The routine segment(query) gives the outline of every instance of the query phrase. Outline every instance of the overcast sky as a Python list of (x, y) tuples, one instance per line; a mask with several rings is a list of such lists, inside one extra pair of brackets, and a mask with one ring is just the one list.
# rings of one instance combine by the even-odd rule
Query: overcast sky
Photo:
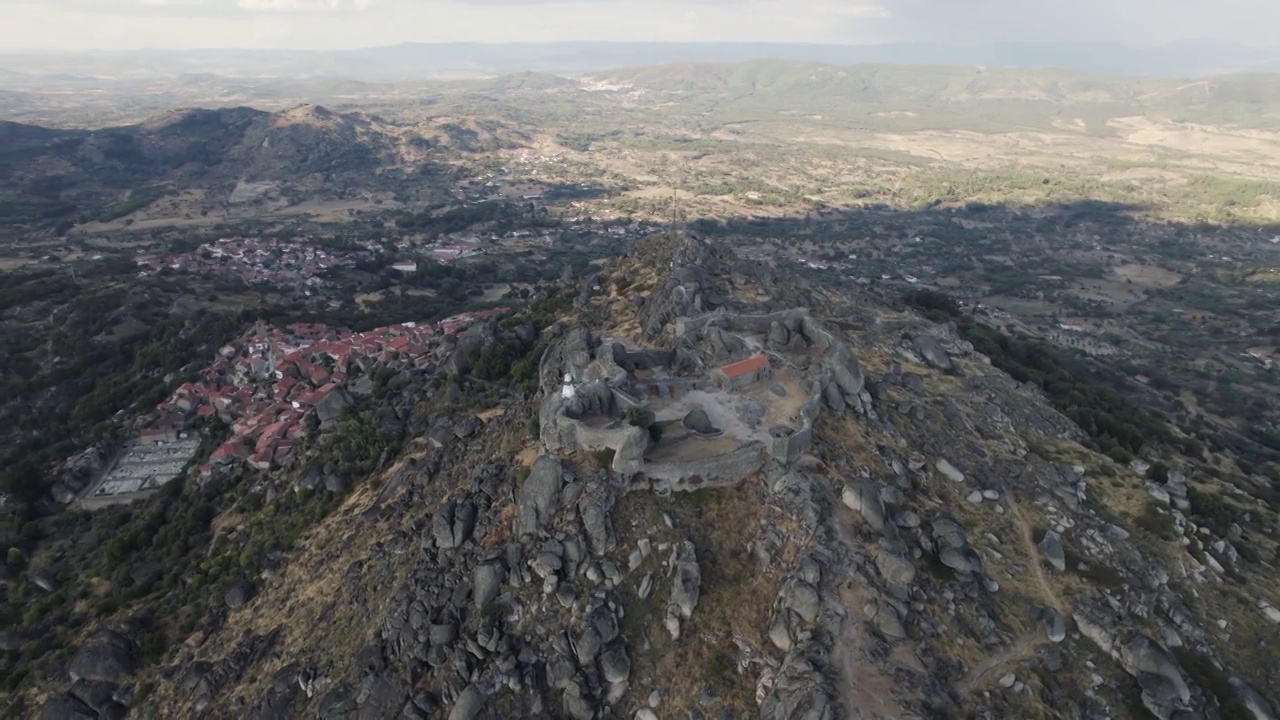
[(1280, 0), (485, 0), (0, 0), (0, 50), (252, 47), (275, 48), (353, 48), (409, 42), (601, 40), (762, 41), (857, 43), (936, 41), (966, 44), (1026, 40), (1077, 40), (1149, 45), (1184, 39), (1217, 39), (1270, 46), (1280, 22)]

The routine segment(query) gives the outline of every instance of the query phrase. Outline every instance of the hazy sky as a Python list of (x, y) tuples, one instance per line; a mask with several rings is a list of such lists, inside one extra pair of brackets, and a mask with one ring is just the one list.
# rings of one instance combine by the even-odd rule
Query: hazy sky
[(357, 0), (0, 0), (0, 50), (232, 47), (311, 48), (350, 48), (410, 42), (471, 41), (628, 40), (715, 41), (723, 40), (856, 43), (927, 40), (960, 43), (1046, 39), (1119, 42), (1143, 46), (1190, 38), (1208, 38), (1273, 45), (1275, 28), (1280, 26), (1280, 0)]

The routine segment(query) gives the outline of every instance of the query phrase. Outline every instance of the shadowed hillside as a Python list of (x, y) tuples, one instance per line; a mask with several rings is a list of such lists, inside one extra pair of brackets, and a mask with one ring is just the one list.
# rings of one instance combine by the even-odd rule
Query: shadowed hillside
[(499, 122), (465, 119), (397, 125), (363, 113), (335, 113), (319, 106), (305, 105), (275, 114), (248, 108), (172, 111), (150, 118), (142, 123), (93, 131), (53, 130), (10, 123), (0, 125), (0, 136), (8, 140), (0, 154), (0, 203), (9, 210), (2, 215), (5, 223), (69, 224), (99, 218), (105, 222), (130, 215), (166, 196), (185, 196), (187, 213), (202, 212), (250, 202), (337, 191), (366, 193), (398, 188), (408, 179), (438, 174), (446, 152), (471, 153), (519, 146), (528, 137)]

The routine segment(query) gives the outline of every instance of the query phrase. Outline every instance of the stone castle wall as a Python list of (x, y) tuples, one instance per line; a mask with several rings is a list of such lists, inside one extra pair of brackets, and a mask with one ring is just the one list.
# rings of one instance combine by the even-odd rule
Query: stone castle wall
[(630, 352), (626, 350), (621, 343), (613, 342), (609, 354), (613, 363), (619, 366), (627, 372), (632, 372), (660, 367), (670, 367), (675, 360), (676, 352), (674, 348), (667, 350), (649, 350)]
[(611, 467), (616, 472), (630, 475), (641, 471), (644, 464), (644, 455), (651, 441), (648, 431), (619, 420), (602, 427), (596, 427), (565, 414), (565, 401), (557, 395), (546, 398), (540, 410), (540, 441), (548, 451), (578, 452), (585, 451), (614, 450), (614, 457)]
[(800, 329), (803, 335), (810, 344), (817, 347), (825, 353), (834, 345), (838, 342), (830, 332), (820, 326), (818, 322), (814, 321), (806, 312), (800, 322)]
[[(676, 338), (689, 338), (713, 326), (733, 332), (769, 334), (781, 327), (808, 346), (821, 350), (823, 357), (812, 380), (811, 396), (800, 409), (797, 425), (772, 429), (767, 443), (748, 443), (729, 453), (686, 461), (646, 462), (644, 456), (652, 444), (647, 430), (629, 425), (622, 417), (630, 407), (644, 404), (649, 391), (669, 394), (672, 387), (700, 387), (709, 384), (706, 378), (680, 377), (637, 382), (632, 375), (638, 370), (672, 366), (679, 361), (679, 343), (675, 349), (629, 352), (618, 341), (606, 340), (597, 350), (594, 361), (604, 378), (577, 387), (578, 397), (567, 401), (557, 396), (545, 401), (542, 414), (542, 441), (547, 450), (572, 452), (610, 449), (614, 451), (613, 471), (629, 475), (640, 473), (669, 483), (673, 490), (684, 491), (732, 485), (760, 470), (769, 457), (786, 465), (794, 462), (812, 447), (813, 426), (824, 406), (844, 407), (841, 398), (851, 400), (863, 391), (863, 375), (851, 348), (810, 317), (808, 309), (801, 308), (756, 315), (716, 312), (676, 319)], [(613, 423), (597, 427), (581, 419), (594, 416), (615, 418)]]
[(623, 386), (629, 383), (629, 373), (617, 360), (618, 353), (623, 348), (615, 341), (605, 341), (595, 352), (594, 364), (599, 367), (605, 379), (613, 386)]
[(807, 323), (812, 323), (807, 309), (799, 308), (772, 313), (756, 315), (714, 312), (691, 318), (676, 318), (676, 336), (681, 337), (693, 336), (701, 332), (709, 325), (721, 323), (728, 330), (738, 332), (767, 333), (774, 322), (790, 329), (803, 327)]
[(788, 427), (772, 430), (769, 445), (769, 455), (785, 465), (794, 462), (801, 455), (807, 452), (812, 444), (812, 428), (820, 413), (823, 406), (823, 382), (818, 382), (813, 385), (810, 399), (799, 409), (800, 420), (797, 427)]
[(785, 465), (795, 462), (801, 454), (808, 449), (811, 443), (811, 431), (803, 430), (798, 431), (788, 427), (771, 428), (768, 448), (769, 454), (773, 459)]
[(707, 488), (718, 488), (732, 486), (761, 469), (767, 457), (763, 445), (759, 443), (750, 443), (730, 452), (714, 456), (681, 462), (651, 462), (644, 465), (643, 471), (648, 477), (667, 481), (674, 491), (692, 491)]

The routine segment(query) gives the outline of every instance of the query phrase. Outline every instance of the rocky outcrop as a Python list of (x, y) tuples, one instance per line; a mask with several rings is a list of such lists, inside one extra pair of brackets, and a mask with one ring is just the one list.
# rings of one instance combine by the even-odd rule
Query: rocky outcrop
[(1061, 541), (1061, 537), (1056, 530), (1048, 530), (1038, 545), (1039, 551), (1044, 560), (1055, 570), (1059, 572), (1065, 572), (1066, 568), (1065, 552)]
[[(644, 455), (653, 441), (647, 429), (631, 425), (620, 417), (612, 391), (600, 382), (578, 387), (573, 398), (565, 398), (558, 392), (548, 396), (540, 406), (540, 437), (543, 447), (550, 451), (576, 452), (585, 451), (613, 450), (611, 468), (620, 474), (631, 475), (641, 471), (644, 466)], [(594, 422), (584, 422), (584, 418), (596, 418)]]
[(1166, 720), (1183, 710), (1189, 709), (1191, 691), (1176, 660), (1165, 650), (1153, 640), (1143, 635), (1137, 635), (1119, 647), (1119, 659), (1126, 670), (1137, 679), (1142, 691), (1143, 705), (1156, 716)]
[(201, 661), (192, 662), (179, 671), (178, 683), (180, 688), (194, 699), (196, 709), (202, 712), (217, 700), (228, 688), (241, 681), (247, 672), (269, 654), (279, 638), (279, 628), (265, 634), (245, 633), (230, 652), (215, 662)]
[(700, 435), (709, 436), (715, 436), (723, 433), (720, 429), (715, 427), (703, 408), (695, 406), (686, 415), (681, 424), (687, 429)]
[(535, 461), (528, 476), (520, 487), (517, 502), (517, 531), (521, 536), (533, 534), (544, 528), (558, 509), (561, 487), (563, 483), (561, 463), (552, 456), (542, 455)]
[(912, 343), (912, 350), (932, 367), (945, 372), (951, 372), (954, 367), (950, 356), (936, 337), (922, 334), (915, 337)]
[(224, 597), (224, 601), (228, 608), (235, 609), (239, 608), (246, 604), (254, 595), (255, 589), (254, 585), (247, 580), (242, 579), (236, 582), (229, 588)]
[(677, 550), (673, 565), (674, 571), (670, 596), (665, 622), (665, 627), (674, 639), (679, 639), (681, 632), (681, 623), (691, 618), (699, 600), (700, 592), (701, 576), (693, 543), (686, 542)]
[(76, 651), (67, 670), (73, 680), (82, 680), (112, 683), (119, 683), (136, 670), (140, 660), (137, 646), (128, 638), (114, 630), (104, 629), (96, 632)]
[(713, 325), (709, 325), (705, 328), (699, 341), (699, 345), (708, 361), (715, 364), (723, 364), (740, 358), (747, 353), (747, 345), (739, 336)]
[(55, 501), (64, 505), (72, 503), (93, 479), (100, 477), (105, 468), (106, 448), (94, 446), (86, 449), (66, 460), (58, 469), (56, 479), (50, 489), (51, 494)]
[(76, 699), (63, 696), (55, 696), (46, 701), (42, 707), (40, 716), (41, 720), (98, 720), (99, 713)]
[(600, 657), (600, 669), (607, 683), (622, 683), (628, 680), (631, 670), (631, 662), (623, 646), (619, 645), (604, 652)]
[(760, 715), (763, 720), (832, 720), (835, 716), (835, 709), (820, 674), (816, 672), (812, 663), (806, 659), (804, 652), (792, 652), (777, 674), (771, 693), (766, 697), (760, 708)]
[(321, 429), (329, 429), (335, 426), (342, 416), (354, 404), (351, 398), (345, 390), (335, 390), (325, 395), (316, 406), (316, 411), (320, 424)]
[(496, 599), (501, 591), (502, 583), (505, 578), (505, 567), (497, 561), (483, 563), (475, 567), (472, 574), (472, 591), (475, 608), (483, 608)]
[(844, 402), (852, 405), (857, 403), (864, 388), (865, 377), (856, 358), (847, 345), (839, 344), (830, 354), (825, 366), (830, 370), (835, 386), (839, 388)]
[(450, 500), (433, 515), (431, 529), (438, 546), (444, 549), (456, 548), (464, 543), (470, 538), (475, 526), (475, 519), (476, 510), (474, 504), (466, 500)]
[(842, 496), (844, 504), (862, 516), (872, 531), (879, 533), (884, 531), (886, 519), (886, 512), (878, 489), (868, 482), (854, 482), (844, 489)]
[[(595, 340), (588, 329), (554, 326), (541, 368), (539, 456), (522, 480), (511, 455), (527, 447), (523, 399), (506, 396), (507, 416), (480, 424), (456, 416), (432, 417), (425, 456), (404, 472), (404, 500), (360, 515), (344, 515), (347, 524), (375, 523), (378, 541), (366, 557), (350, 559), (349, 583), (328, 611), (385, 607), (353, 655), (331, 663), (319, 650), (260, 681), (257, 705), (231, 705), (233, 678), (251, 678), (260, 659), (270, 656), (260, 638), (226, 637), (187, 650), (160, 690), (180, 696), (191, 712), (233, 717), (257, 708), (276, 717), (725, 717), (729, 686), (738, 699), (753, 694), (759, 716), (773, 720), (832, 719), (866, 713), (887, 717), (1111, 717), (1132, 712), (1127, 699), (1138, 699), (1159, 718), (1215, 717), (1225, 683), (1200, 688), (1206, 667), (1221, 667), (1235, 700), (1261, 718), (1270, 712), (1270, 686), (1216, 656), (1213, 643), (1241, 638), (1257, 626), (1212, 623), (1177, 590), (1191, 586), (1208, 599), (1219, 579), (1187, 560), (1180, 568), (1148, 553), (1151, 538), (1131, 543), (1123, 514), (1111, 515), (1098, 497), (1106, 482), (1086, 482), (1089, 454), (1069, 421), (940, 328), (803, 292), (782, 275), (755, 269), (721, 273), (714, 248), (685, 248), (699, 257), (697, 269), (668, 265), (665, 256), (644, 304), (600, 302), (600, 292), (585, 295), (577, 316), (594, 320), (625, 304), (626, 318), (607, 318), (612, 332), (637, 320), (662, 349), (626, 351), (622, 340)], [(700, 376), (717, 359), (750, 348), (770, 356), (775, 382), (737, 389), (749, 433), (701, 398)], [(683, 402), (663, 415), (662, 429), (705, 449), (704, 456), (650, 447), (652, 434), (628, 421), (628, 407)], [(1179, 513), (1189, 552), (1231, 561), (1227, 547), (1270, 543), (1254, 528), (1214, 537)], [(689, 642), (714, 652), (714, 669), (653, 663), (655, 649), (679, 658)], [(230, 618), (238, 629), (246, 614), (263, 611), (277, 579)], [(726, 453), (729, 441), (690, 437), (685, 430), (753, 439)], [(1270, 628), (1266, 604), (1250, 603), (1249, 620)], [(753, 631), (730, 635), (715, 629), (723, 616)], [(84, 686), (72, 699), (87, 708), (101, 693)], [(893, 358), (923, 359), (928, 367), (905, 373)], [(1058, 597), (1063, 587), (1095, 587), (1079, 598)], [(748, 302), (730, 289), (758, 281)], [(878, 695), (872, 708), (862, 690), (893, 688)], [(465, 400), (466, 379), (457, 380), (455, 400)], [(785, 308), (790, 302), (813, 304), (814, 312)], [(1060, 447), (1051, 462), (1036, 447)], [(224, 655), (191, 661), (188, 652)], [(1235, 649), (1263, 655), (1244, 640)]]
[(459, 695), (448, 715), (448, 720), (475, 720), (483, 710), (485, 698), (474, 684), (470, 684)]
[(713, 309), (707, 297), (713, 282), (713, 276), (704, 265), (712, 260), (710, 251), (704, 243), (691, 237), (672, 238), (672, 267), (659, 286), (654, 289), (639, 313), (642, 330), (647, 337), (654, 338), (661, 336), (677, 318), (697, 315)]
[(594, 483), (584, 491), (578, 503), (578, 510), (586, 540), (592, 552), (598, 556), (610, 552), (616, 545), (616, 540), (612, 526), (610, 515), (615, 499), (612, 489), (601, 483)]
[(909, 587), (915, 579), (916, 571), (915, 564), (890, 542), (882, 545), (875, 559), (875, 565), (884, 581), (892, 587)]
[(939, 458), (935, 464), (936, 469), (945, 477), (950, 480), (957, 483), (963, 483), (965, 480), (965, 475), (945, 458)]
[(1169, 720), (1184, 713), (1196, 711), (1200, 702), (1198, 693), (1194, 693), (1179, 663), (1164, 647), (1150, 637), (1117, 624), (1116, 617), (1094, 598), (1076, 597), (1073, 615), (1080, 632), (1119, 663), (1137, 682), (1141, 690), (1141, 699), (1144, 707), (1160, 720)]
[(1256, 691), (1237, 677), (1231, 677), (1228, 682), (1239, 703), (1252, 714), (1255, 720), (1276, 720), (1277, 716), (1270, 703)]

